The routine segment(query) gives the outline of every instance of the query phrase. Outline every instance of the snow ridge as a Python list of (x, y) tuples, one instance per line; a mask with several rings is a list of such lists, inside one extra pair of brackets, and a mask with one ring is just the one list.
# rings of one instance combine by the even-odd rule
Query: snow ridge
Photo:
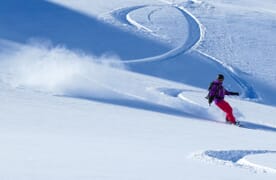
[(220, 165), (236, 167), (247, 169), (255, 173), (276, 173), (276, 169), (274, 168), (268, 167), (254, 163), (253, 163), (246, 159), (247, 156), (252, 156), (262, 154), (262, 155), (269, 154), (276, 154), (276, 151), (264, 150), (209, 150), (205, 151), (193, 154), (192, 157), (193, 158), (210, 163), (220, 164)]

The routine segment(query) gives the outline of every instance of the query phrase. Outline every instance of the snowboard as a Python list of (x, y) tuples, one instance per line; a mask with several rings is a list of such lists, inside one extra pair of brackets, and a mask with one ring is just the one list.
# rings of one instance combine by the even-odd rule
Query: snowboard
[(227, 121), (224, 123), (231, 125), (239, 127), (244, 127), (244, 126), (240, 121), (236, 121), (236, 123), (235, 124)]

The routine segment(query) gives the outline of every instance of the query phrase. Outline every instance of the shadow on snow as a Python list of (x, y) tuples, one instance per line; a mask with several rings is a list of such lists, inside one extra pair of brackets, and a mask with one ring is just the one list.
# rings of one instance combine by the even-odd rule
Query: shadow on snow
[(193, 119), (199, 119), (195, 116), (197, 115), (187, 113), (178, 109), (162, 105), (152, 103), (140, 100), (122, 99), (116, 99), (108, 98), (110, 99), (104, 98), (89, 97), (77, 96), (60, 96), (62, 97), (66, 97), (77, 98), (90, 101), (96, 101), (102, 103), (111, 104), (121, 106), (123, 106), (127, 108), (131, 108), (138, 109), (155, 112), (165, 114), (176, 116), (192, 118)]
[(259, 124), (245, 121), (241, 121), (241, 124), (244, 125), (243, 128), (254, 130), (259, 130), (271, 132), (276, 132), (276, 127), (274, 127), (266, 125)]
[(44, 1), (32, 0), (25, 1), (11, 0), (2, 0), (0, 8), (0, 39), (4, 39), (24, 44), (33, 39), (50, 41), (54, 45), (64, 45), (71, 49), (77, 49), (96, 56), (100, 56), (104, 54), (114, 54), (120, 56), (121, 59), (131, 59), (142, 58), (159, 54), (167, 51), (169, 47), (165, 47), (160, 44), (149, 39), (144, 38), (102, 22), (94, 17), (88, 16), (52, 3)]
[(272, 153), (276, 153), (276, 151), (262, 150), (235, 150), (221, 151), (207, 150), (209, 151), (205, 151), (204, 154), (210, 157), (225, 161), (229, 161), (234, 163), (238, 162), (238, 161), (246, 156), (251, 155), (263, 154)]

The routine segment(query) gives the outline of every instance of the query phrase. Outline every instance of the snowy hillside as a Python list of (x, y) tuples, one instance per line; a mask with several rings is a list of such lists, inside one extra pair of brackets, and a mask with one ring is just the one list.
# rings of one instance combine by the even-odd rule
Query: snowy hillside
[[(3, 0), (0, 7), (0, 97), (2, 101), (0, 108), (0, 124), (1, 130), (0, 141), (2, 145), (0, 179), (113, 179), (144, 179), (220, 179), (276, 179), (276, 147), (275, 143), (276, 123), (276, 98), (274, 94), (276, 89), (275, 58), (276, 5), (273, 0), (258, 1), (241, 0), (237, 1), (217, 0), (141, 0), (137, 2), (129, 0), (74, 1), (64, 0), (50, 0), (46, 1), (30, 0)], [(226, 75), (224, 84), (227, 89), (240, 92), (242, 96), (225, 98), (234, 108), (234, 114), (243, 126), (239, 127), (225, 123), (225, 114), (214, 105), (209, 106), (205, 98), (208, 86), (218, 73)]]

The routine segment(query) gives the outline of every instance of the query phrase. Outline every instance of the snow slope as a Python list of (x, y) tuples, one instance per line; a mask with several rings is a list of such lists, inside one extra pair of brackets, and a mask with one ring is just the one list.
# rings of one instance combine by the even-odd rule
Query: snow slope
[[(275, 179), (275, 142), (276, 123), (274, 118), (276, 113), (274, 93), (275, 87), (273, 80), (274, 60), (274, 52), (267, 53), (267, 48), (273, 49), (276, 42), (273, 35), (275, 31), (273, 1), (268, 0), (261, 4), (257, 1), (250, 1), (250, 8), (244, 8), (245, 0), (237, 2), (221, 0), (200, 1), (192, 0), (185, 1), (151, 0), (135, 2), (126, 0), (106, 1), (66, 1), (62, 0), (40, 1), (29, 0), (25, 2), (12, 0), (1, 2), (0, 19), (0, 90), (1, 106), (0, 119), (2, 152), (0, 156), (1, 179), (159, 179)], [(234, 108), (234, 113), (244, 126), (242, 128), (224, 124), (224, 114), (213, 105), (209, 107), (205, 99), (207, 86), (217, 73), (224, 73), (226, 78), (225, 84), (227, 88), (241, 92), (243, 96), (227, 98)], [(251, 41), (260, 43), (250, 46)], [(261, 37), (260, 30), (266, 30)], [(254, 27), (248, 31), (249, 24)]]

